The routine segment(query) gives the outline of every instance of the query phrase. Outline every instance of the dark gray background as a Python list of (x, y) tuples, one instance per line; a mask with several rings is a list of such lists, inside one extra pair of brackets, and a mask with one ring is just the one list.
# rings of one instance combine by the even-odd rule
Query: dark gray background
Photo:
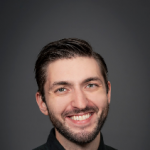
[(0, 57), (1, 101), (1, 105), (0, 141), (2, 150), (29, 150), (38, 146), (46, 142), (49, 132), (52, 126), (47, 116), (44, 116), (39, 110), (35, 100), (35, 95), (37, 87), (34, 77), (34, 65), (37, 55), (43, 46), (52, 41), (63, 38), (76, 37), (86, 40), (92, 45), (94, 50), (100, 53), (104, 58), (108, 66), (109, 72), (109, 79), (112, 84), (112, 96), (109, 115), (107, 120), (102, 130), (104, 137), (105, 143), (121, 150), (148, 150), (150, 146), (149, 138), (150, 130), (150, 100), (149, 96), (150, 92), (149, 88), (150, 84), (150, 70), (149, 66), (150, 62), (150, 5), (149, 1), (132, 1), (128, 2), (112, 1), (112, 0), (103, 2), (94, 0), (77, 1), (65, 0), (61, 1), (39, 0), (8, 0), (4, 1), (0, 0), (1, 23)]

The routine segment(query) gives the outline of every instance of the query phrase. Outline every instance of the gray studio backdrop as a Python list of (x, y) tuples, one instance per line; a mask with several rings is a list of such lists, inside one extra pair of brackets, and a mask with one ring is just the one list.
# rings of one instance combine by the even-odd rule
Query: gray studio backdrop
[(39, 110), (35, 100), (35, 94), (37, 90), (37, 86), (34, 77), (34, 65), (37, 55), (43, 46), (52, 41), (72, 37), (80, 38), (86, 40), (92, 45), (94, 50), (100, 53), (104, 58), (108, 66), (109, 72), (109, 79), (112, 84), (112, 95), (109, 116), (102, 130), (105, 143), (114, 147), (120, 150), (148, 150), (150, 146), (149, 138), (150, 130), (150, 111), (149, 107), (150, 103), (150, 79), (149, 81), (150, 73), (150, 3), (142, 1), (131, 1), (127, 2), (113, 1), (107, 1), (103, 2), (94, 0), (78, 1), (70, 1), (30, 0), (13, 0), (1, 0), (0, 9), (1, 42), (0, 47), (0, 55), (1, 103), (0, 144), (1, 150), (30, 150), (46, 142), (49, 133), (52, 126), (48, 117), (43, 115)]

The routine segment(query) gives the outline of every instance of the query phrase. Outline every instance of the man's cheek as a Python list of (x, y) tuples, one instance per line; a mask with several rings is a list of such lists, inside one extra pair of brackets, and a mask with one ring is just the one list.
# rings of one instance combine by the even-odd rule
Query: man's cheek
[(96, 94), (94, 95), (93, 95), (89, 97), (89, 101), (90, 101), (99, 108), (102, 107), (106, 106), (107, 102), (107, 98), (105, 94), (101, 95), (103, 94), (99, 95), (101, 94)]
[(51, 104), (50, 102), (49, 109), (56, 117), (60, 119), (61, 117), (62, 119), (62, 115), (64, 111), (66, 111), (67, 108), (69, 104), (64, 101), (55, 101), (55, 103)]

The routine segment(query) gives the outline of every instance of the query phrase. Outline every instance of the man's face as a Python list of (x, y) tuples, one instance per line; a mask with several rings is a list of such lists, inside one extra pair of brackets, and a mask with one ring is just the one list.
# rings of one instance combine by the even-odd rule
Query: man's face
[[(46, 82), (44, 87), (46, 103), (50, 118), (57, 132), (62, 135), (69, 140), (78, 143), (86, 143), (92, 141), (98, 134), (101, 128), (101, 127), (107, 116), (109, 103), (110, 103), (110, 90), (107, 95), (106, 90), (105, 83), (98, 64), (93, 58), (83, 57), (77, 57), (75, 58), (58, 60), (50, 64), (47, 69), (46, 78)], [(110, 83), (108, 83), (109, 87), (110, 88)]]

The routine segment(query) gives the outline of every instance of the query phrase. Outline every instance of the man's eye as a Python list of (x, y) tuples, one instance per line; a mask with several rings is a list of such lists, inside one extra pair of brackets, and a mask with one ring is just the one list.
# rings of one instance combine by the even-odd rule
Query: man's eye
[(67, 90), (64, 88), (60, 88), (55, 92), (65, 92)]
[(91, 88), (97, 86), (96, 84), (89, 84), (88, 83), (87, 88)]

